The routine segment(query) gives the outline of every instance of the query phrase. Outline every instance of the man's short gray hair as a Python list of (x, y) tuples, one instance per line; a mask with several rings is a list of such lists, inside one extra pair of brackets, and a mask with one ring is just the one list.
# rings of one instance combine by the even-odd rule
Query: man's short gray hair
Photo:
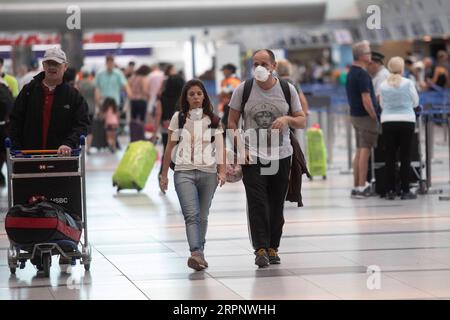
[(287, 60), (285, 59), (281, 59), (283, 60), (279, 60), (277, 64), (277, 72), (279, 76), (290, 76), (292, 72), (292, 67), (291, 63)]
[(368, 47), (370, 52), (370, 43), (366, 40), (363, 41), (359, 42), (354, 44), (352, 47), (352, 51), (354, 60), (358, 60), (361, 56), (367, 53), (367, 49)]

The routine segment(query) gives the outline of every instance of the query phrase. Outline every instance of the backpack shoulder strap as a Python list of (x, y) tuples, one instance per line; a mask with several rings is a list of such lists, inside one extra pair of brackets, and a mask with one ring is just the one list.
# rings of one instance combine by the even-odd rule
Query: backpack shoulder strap
[[(245, 81), (244, 86), (241, 105), (241, 113), (245, 112), (244, 111), (245, 105), (247, 102), (249, 98), (252, 88), (254, 79), (252, 78)], [(285, 99), (289, 106), (289, 114), (291, 114), (291, 93), (288, 81), (287, 81), (283, 79), (279, 79), (280, 83)]]
[(280, 84), (286, 101), (289, 107), (289, 114), (292, 114), (291, 105), (291, 93), (289, 85), (289, 82), (283, 79), (279, 78)]
[[(213, 113), (212, 117), (210, 117), (211, 123), (208, 127), (212, 129), (217, 129), (219, 127), (221, 120), (221, 118), (217, 116), (217, 115)], [(215, 136), (213, 134), (211, 137), (211, 142), (212, 144), (215, 140)]]
[(183, 113), (185, 112), (179, 111), (178, 116), (178, 127), (179, 129), (183, 129), (186, 122), (186, 115)]
[(244, 82), (244, 87), (241, 104), (241, 114), (245, 113), (244, 112), (245, 105), (247, 102), (249, 98), (252, 88), (254, 79), (252, 77)]
[(211, 119), (211, 121), (210, 128), (215, 129), (217, 129), (218, 128), (221, 121), (221, 118), (217, 116), (217, 115), (213, 113), (213, 115)]

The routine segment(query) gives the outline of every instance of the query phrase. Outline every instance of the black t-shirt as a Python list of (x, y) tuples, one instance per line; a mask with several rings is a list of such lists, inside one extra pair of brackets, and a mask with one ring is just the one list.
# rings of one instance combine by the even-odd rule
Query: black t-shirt
[(361, 93), (370, 93), (372, 103), (374, 107), (377, 114), (381, 113), (380, 112), (376, 98), (372, 81), (367, 71), (360, 67), (352, 65), (350, 69), (347, 76), (346, 90), (349, 106), (350, 104), (350, 112), (351, 116), (367, 116), (369, 115), (365, 109), (362, 100)]

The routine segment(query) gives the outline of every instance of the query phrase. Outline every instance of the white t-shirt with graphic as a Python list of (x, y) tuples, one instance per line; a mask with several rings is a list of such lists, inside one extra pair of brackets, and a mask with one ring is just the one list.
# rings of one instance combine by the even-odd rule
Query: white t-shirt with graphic
[[(209, 117), (203, 113), (203, 119), (194, 121), (187, 117), (184, 130), (180, 130), (178, 122), (179, 112), (175, 112), (171, 119), (168, 129), (172, 131), (172, 139), (176, 140), (180, 139), (178, 144), (175, 148), (175, 171), (190, 170), (198, 170), (209, 173), (213, 173), (217, 172), (216, 145), (216, 139), (222, 139), (223, 130), (221, 126), (216, 129), (209, 128), (211, 121)], [(215, 139), (213, 143), (211, 143), (211, 136), (214, 135)]]
[[(277, 78), (277, 83), (271, 88), (267, 90), (262, 89), (254, 80), (250, 95), (244, 109), (244, 119), (245, 143), (246, 147), (252, 156), (261, 158), (267, 160), (276, 160), (283, 159), (292, 155), (293, 151), (290, 141), (289, 128), (290, 127), (286, 126), (280, 130), (270, 129), (272, 124), (275, 119), (289, 114), (289, 107), (282, 90), (279, 80)], [(245, 82), (243, 82), (237, 87), (232, 96), (229, 106), (235, 110), (241, 112), (241, 105)], [(291, 113), (300, 112), (302, 109), (298, 94), (294, 86), (289, 83), (291, 98)]]

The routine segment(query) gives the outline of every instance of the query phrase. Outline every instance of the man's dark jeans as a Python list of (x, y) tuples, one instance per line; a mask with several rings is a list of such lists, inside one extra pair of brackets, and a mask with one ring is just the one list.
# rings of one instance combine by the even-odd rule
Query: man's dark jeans
[(261, 163), (258, 158), (257, 164), (245, 165), (242, 166), (244, 184), (247, 198), (249, 227), (252, 243), (255, 250), (262, 248), (271, 248), (278, 249), (280, 242), (284, 220), (283, 212), (284, 210), (284, 204), (288, 188), (289, 176), (291, 161), (291, 156), (278, 160), (279, 164), (278, 171), (273, 175), (262, 175), (261, 172), (262, 167), (268, 167), (274, 163)]

